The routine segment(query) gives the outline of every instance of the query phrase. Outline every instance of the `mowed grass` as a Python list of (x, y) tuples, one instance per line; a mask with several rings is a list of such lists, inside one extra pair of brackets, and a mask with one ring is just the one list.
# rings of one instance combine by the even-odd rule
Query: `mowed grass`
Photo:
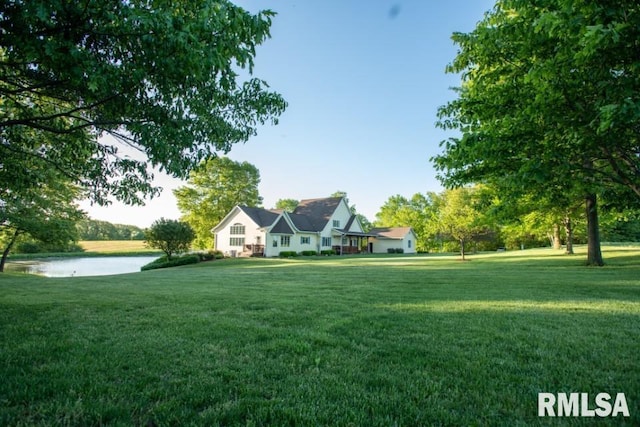
[(79, 244), (85, 251), (103, 254), (110, 254), (117, 253), (121, 254), (142, 252), (157, 251), (146, 246), (145, 242), (141, 240), (124, 240), (116, 241), (110, 240), (112, 241), (80, 241)]
[[(569, 258), (551, 250), (522, 251), (471, 256), (469, 262), (459, 262), (455, 256), (404, 256), (277, 259), (231, 259), (178, 268), (107, 277), (51, 279), (21, 275), (0, 275), (0, 425), (276, 425), (386, 426), (471, 425), (589, 425), (596, 421), (608, 425), (640, 425), (640, 247), (605, 247), (606, 267), (584, 268), (584, 253)], [(594, 399), (596, 393), (625, 393), (630, 418), (538, 418), (537, 393), (586, 392)]]

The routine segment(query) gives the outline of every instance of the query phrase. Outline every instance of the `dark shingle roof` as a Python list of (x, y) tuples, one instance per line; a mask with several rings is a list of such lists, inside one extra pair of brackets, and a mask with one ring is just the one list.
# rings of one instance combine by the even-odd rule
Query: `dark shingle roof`
[(305, 215), (296, 214), (288, 214), (297, 229), (301, 231), (310, 231), (314, 232), (316, 231), (320, 231), (323, 229), (315, 229), (313, 224), (309, 217)]
[(342, 199), (341, 197), (332, 197), (330, 198), (312, 199), (302, 200), (293, 212), (292, 218), (293, 220), (293, 215), (303, 215), (307, 217), (308, 222), (306, 231), (319, 231), (323, 230), (331, 216), (335, 211)]
[(287, 222), (284, 217), (281, 217), (276, 224), (272, 227), (270, 231), (271, 233), (288, 234), (294, 234), (293, 230), (291, 228)]
[(247, 214), (259, 227), (266, 227), (272, 225), (274, 221), (278, 218), (280, 212), (276, 212), (269, 210), (261, 208), (242, 206), (238, 206), (241, 210)]

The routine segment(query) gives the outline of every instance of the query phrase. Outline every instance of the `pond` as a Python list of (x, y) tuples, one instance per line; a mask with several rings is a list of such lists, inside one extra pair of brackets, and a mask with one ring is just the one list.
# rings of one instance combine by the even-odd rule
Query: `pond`
[(158, 258), (160, 255), (155, 256), (124, 256), (102, 257), (57, 258), (11, 263), (11, 271), (18, 271), (50, 277), (65, 277), (98, 276), (138, 272), (142, 266)]

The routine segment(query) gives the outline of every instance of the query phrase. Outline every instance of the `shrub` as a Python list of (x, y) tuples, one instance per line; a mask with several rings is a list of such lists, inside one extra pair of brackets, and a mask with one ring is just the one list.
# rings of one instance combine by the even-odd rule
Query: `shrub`
[(16, 250), (17, 253), (30, 254), (43, 252), (41, 249), (39, 244), (35, 242), (24, 242), (17, 245)]
[(185, 222), (169, 219), (161, 218), (153, 223), (151, 227), (145, 230), (145, 241), (148, 246), (162, 250), (166, 254), (168, 258), (172, 258), (173, 253), (180, 253), (189, 250), (191, 243), (195, 238), (195, 233), (189, 224)]
[(205, 252), (199, 252), (196, 254), (200, 257), (200, 261), (210, 261), (216, 259), (220, 259), (224, 258), (224, 256), (222, 252), (217, 250), (209, 250)]
[(317, 255), (317, 251), (313, 250), (305, 250), (307, 251), (303, 251), (300, 253), (304, 256), (313, 256)]
[(336, 255), (336, 251), (332, 249), (328, 250), (323, 250), (321, 251), (321, 255)]
[(214, 259), (214, 255), (208, 252), (198, 252), (197, 254), (199, 258), (200, 261), (210, 261)]
[(294, 257), (298, 256), (298, 253), (294, 251), (281, 251), (279, 254), (280, 257)]
[(200, 262), (200, 258), (198, 254), (194, 255), (188, 255), (168, 260), (166, 256), (157, 259), (146, 265), (141, 267), (141, 271), (145, 271), (155, 269), (166, 268), (178, 266), (191, 264), (195, 264)]
[(403, 248), (388, 248), (387, 251), (387, 253), (392, 254), (396, 253), (400, 254), (404, 253), (404, 252)]

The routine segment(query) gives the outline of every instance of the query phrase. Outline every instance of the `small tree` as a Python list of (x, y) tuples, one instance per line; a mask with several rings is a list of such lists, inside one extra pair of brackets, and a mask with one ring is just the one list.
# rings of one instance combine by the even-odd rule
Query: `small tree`
[(465, 261), (465, 243), (472, 241), (474, 237), (486, 231), (487, 228), (482, 224), (482, 214), (474, 207), (475, 188), (462, 187), (445, 191), (443, 198), (444, 202), (443, 206), (439, 209), (439, 222), (441, 232), (446, 235), (459, 242), (460, 246), (461, 259)]
[(162, 250), (166, 255), (168, 260), (171, 260), (172, 254), (187, 251), (191, 246), (191, 244), (195, 238), (195, 233), (188, 223), (175, 220), (161, 218), (154, 222), (150, 228), (145, 230), (145, 243), (150, 247)]

